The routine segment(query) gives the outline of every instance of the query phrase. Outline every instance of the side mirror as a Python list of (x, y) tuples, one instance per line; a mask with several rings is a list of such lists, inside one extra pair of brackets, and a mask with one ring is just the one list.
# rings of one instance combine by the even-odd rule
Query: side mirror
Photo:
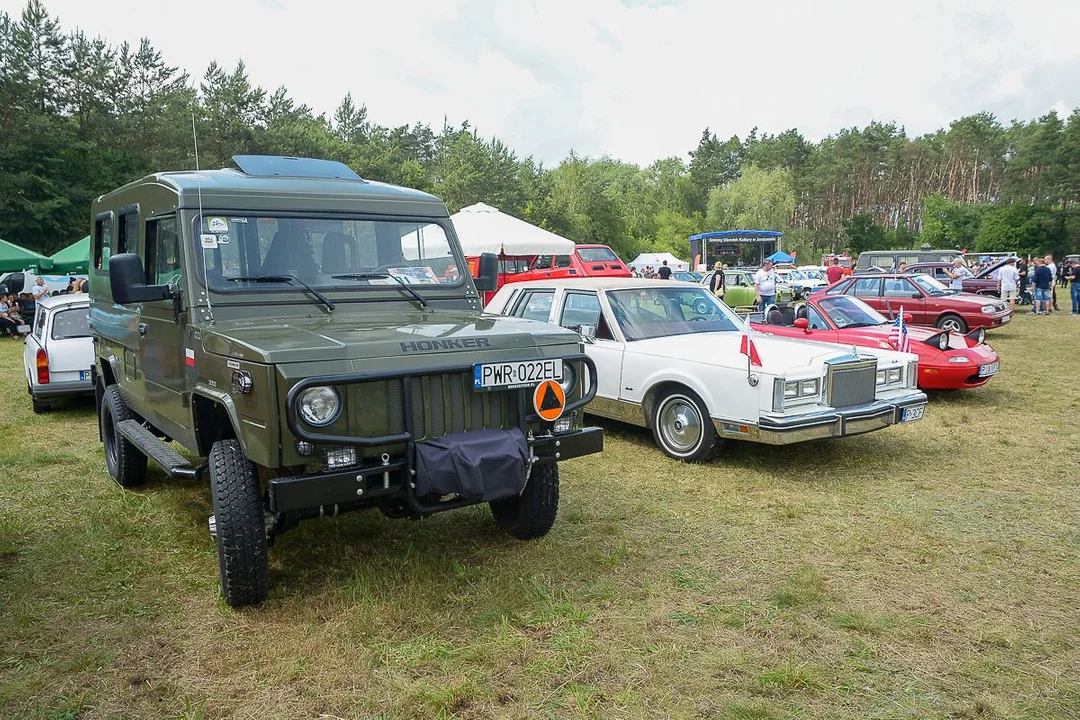
[(480, 255), (479, 264), (479, 271), (477, 276), (474, 280), (476, 288), (479, 292), (490, 292), (496, 290), (498, 282), (499, 266), (498, 257), (492, 253), (484, 253)]
[(793, 323), (794, 327), (807, 331), (809, 330), (809, 322), (807, 318), (800, 318), (795, 319)]
[(167, 285), (146, 285), (142, 261), (135, 253), (123, 253), (112, 256), (109, 260), (109, 270), (111, 289), (113, 302), (126, 305), (168, 299), (172, 294)]
[(913, 315), (910, 313), (904, 313), (903, 315), (903, 319), (906, 324), (910, 324), (913, 320)]

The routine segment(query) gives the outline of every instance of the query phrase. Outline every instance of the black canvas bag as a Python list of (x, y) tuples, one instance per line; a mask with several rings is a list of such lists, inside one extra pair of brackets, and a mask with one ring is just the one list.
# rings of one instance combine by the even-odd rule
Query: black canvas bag
[(416, 442), (416, 494), (420, 496), (431, 494), (456, 494), (466, 499), (476, 501), (496, 501), (519, 495), (525, 485), (528, 450), (525, 437), (519, 428), (506, 430), (482, 430), (446, 435), (441, 438)]

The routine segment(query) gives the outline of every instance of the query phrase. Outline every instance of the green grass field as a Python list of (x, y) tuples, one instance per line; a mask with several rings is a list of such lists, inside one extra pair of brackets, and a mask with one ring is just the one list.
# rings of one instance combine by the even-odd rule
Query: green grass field
[(34, 416), (22, 377), (20, 342), (0, 341), (0, 589), (0, 716), (13, 718), (727, 718), (743, 720), (793, 718), (1080, 718), (1080, 609), (1079, 318), (1022, 316), (989, 338), (1003, 356), (1002, 375), (980, 390), (934, 394), (924, 422), (860, 437), (784, 448), (731, 445), (709, 465), (687, 466), (664, 458), (644, 431), (608, 422), (605, 453), (563, 464), (561, 513), (551, 534), (536, 543), (513, 542), (497, 530), (485, 506), (418, 521), (392, 521), (375, 512), (310, 522), (281, 538), (271, 552), (271, 597), (259, 608), (233, 612), (218, 597), (216, 552), (205, 522), (211, 511), (208, 488), (170, 481), (154, 468), (152, 481), (139, 492), (123, 491), (107, 476), (90, 402)]

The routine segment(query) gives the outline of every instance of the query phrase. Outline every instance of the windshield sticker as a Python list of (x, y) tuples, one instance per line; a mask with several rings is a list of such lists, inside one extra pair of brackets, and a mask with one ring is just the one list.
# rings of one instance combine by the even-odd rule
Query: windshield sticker
[(201, 234), (200, 239), (202, 248), (207, 249), (214, 249), (218, 248), (218, 236), (213, 234)]
[(209, 231), (213, 233), (219, 233), (228, 232), (228, 224), (226, 218), (222, 217), (209, 217), (207, 220), (207, 226)]
[(248, 224), (248, 217), (234, 217), (229, 220), (233, 223)]
[(419, 267), (404, 267), (388, 268), (388, 273), (410, 284), (438, 284), (439, 281), (431, 267), (427, 266), (421, 266)]
[(227, 234), (217, 234), (217, 240), (219, 244), (228, 244), (230, 241), (230, 236)]

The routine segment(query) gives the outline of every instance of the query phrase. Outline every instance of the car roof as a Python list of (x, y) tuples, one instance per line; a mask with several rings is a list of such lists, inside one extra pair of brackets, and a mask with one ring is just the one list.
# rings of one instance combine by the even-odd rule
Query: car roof
[(89, 306), (89, 295), (84, 293), (50, 296), (37, 301), (37, 305), (49, 309), (56, 309), (81, 305)]
[(536, 281), (525, 281), (510, 283), (503, 287), (553, 288), (585, 289), (594, 290), (647, 289), (669, 286), (700, 288), (699, 283), (674, 280), (665, 281), (650, 279), (627, 278), (589, 277), (583, 278), (570, 278)]

